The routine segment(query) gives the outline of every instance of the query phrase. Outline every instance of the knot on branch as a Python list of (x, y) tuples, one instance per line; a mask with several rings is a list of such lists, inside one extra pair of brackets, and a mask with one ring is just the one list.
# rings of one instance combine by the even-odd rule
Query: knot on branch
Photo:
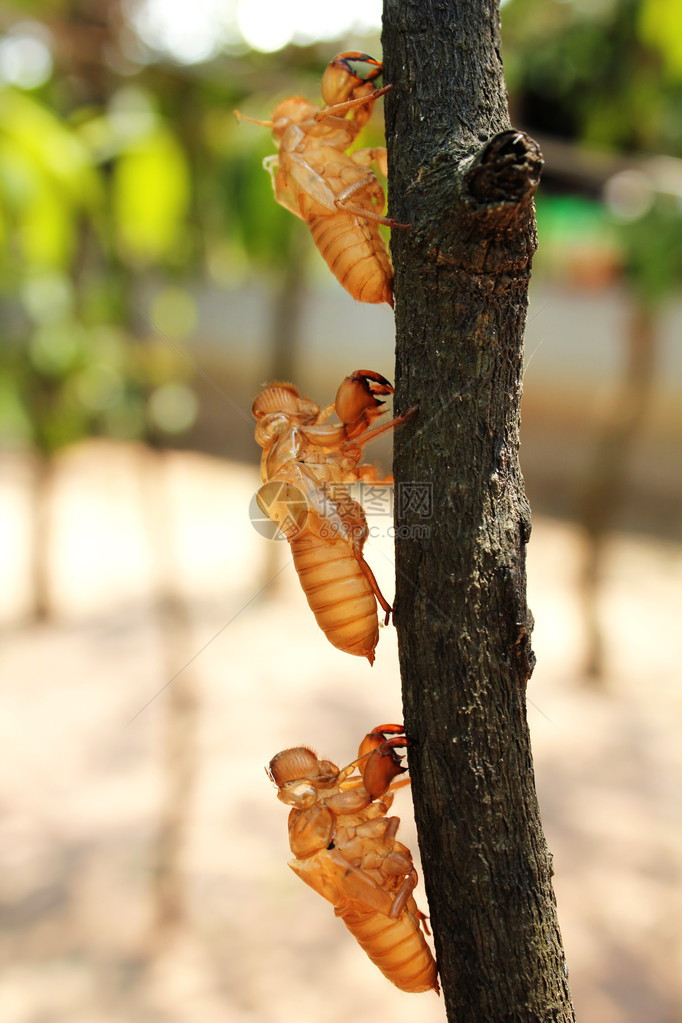
[(532, 196), (538, 186), (543, 166), (543, 160), (538, 144), (523, 132), (511, 129), (497, 134), (481, 150), (463, 177), (463, 191), (466, 196), (483, 205), (498, 205), (504, 203), (518, 203)]
[(539, 147), (529, 136), (517, 130), (504, 130), (493, 137), (474, 155), (466, 156), (454, 149), (442, 150), (420, 169), (418, 178), (409, 190), (410, 220), (416, 227), (397, 243), (427, 249), (430, 259), (441, 265), (457, 267), (468, 272), (515, 276), (527, 273), (536, 245), (532, 200), (539, 181), (543, 163)]

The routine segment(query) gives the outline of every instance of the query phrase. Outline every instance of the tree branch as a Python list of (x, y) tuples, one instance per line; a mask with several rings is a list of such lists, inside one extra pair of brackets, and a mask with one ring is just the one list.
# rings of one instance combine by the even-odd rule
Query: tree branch
[(537, 145), (523, 133), (510, 131), (501, 65), (497, 7), (493, 0), (441, 3), (436, 0), (384, 0), (384, 79), (394, 85), (386, 100), (391, 215), (414, 229), (392, 233), (396, 302), (396, 407), (420, 406), (419, 416), (396, 433), (394, 467), (396, 486), (396, 609), (406, 729), (413, 741), (409, 753), (421, 854), (448, 1017), (459, 1022), (573, 1020), (551, 884), (551, 866), (540, 824), (525, 710), (525, 688), (534, 663), (530, 642), (532, 619), (526, 604), (525, 551), (531, 524), (518, 461), (518, 432), (527, 287), (536, 240), (532, 197), (543, 165)]

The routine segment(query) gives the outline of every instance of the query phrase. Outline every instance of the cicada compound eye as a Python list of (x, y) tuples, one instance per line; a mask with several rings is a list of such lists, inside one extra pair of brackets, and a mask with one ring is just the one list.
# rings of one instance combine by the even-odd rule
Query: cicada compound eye
[(277, 795), (278, 799), (284, 803), (299, 809), (307, 809), (313, 806), (317, 803), (319, 797), (319, 793), (313, 784), (309, 780), (304, 779), (284, 783), (279, 789)]

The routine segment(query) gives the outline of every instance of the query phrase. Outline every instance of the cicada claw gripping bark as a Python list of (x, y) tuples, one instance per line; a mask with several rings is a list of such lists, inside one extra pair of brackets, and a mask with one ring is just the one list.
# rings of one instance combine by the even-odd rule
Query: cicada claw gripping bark
[[(382, 63), (361, 52), (351, 51), (335, 55), (322, 76), (321, 90), (325, 105), (320, 109), (301, 97), (291, 97), (277, 104), (270, 121), (254, 121), (272, 128), (278, 153), (265, 159), (264, 165), (271, 175), (276, 200), (309, 225), (315, 243), (329, 267), (345, 289), (357, 300), (370, 303), (393, 302), (393, 272), (388, 253), (379, 230), (380, 223), (395, 228), (409, 227), (383, 215), (385, 194), (370, 166), (376, 163), (385, 174), (387, 153), (384, 148), (348, 150), (370, 117), (376, 100), (390, 89), (390, 85), (378, 89), (374, 83), (384, 70)], [(238, 118), (254, 122), (237, 111)]]
[[(293, 385), (276, 381), (257, 394), (252, 410), (257, 423), (254, 437), (263, 449), (261, 464), (262, 485), (256, 496), (260, 509), (282, 529), (291, 546), (294, 564), (307, 599), (317, 621), (331, 644), (344, 651), (373, 661), (378, 638), (377, 600), (388, 624), (391, 609), (362, 553), (368, 530), (363, 508), (350, 496), (347, 486), (361, 479), (379, 485), (391, 480), (379, 480), (373, 466), (359, 463), (365, 443), (409, 418), (416, 409), (374, 427), (372, 423), (384, 413), (384, 402), (377, 396), (393, 394), (393, 387), (382, 375), (370, 370), (357, 370), (342, 381), (333, 404), (324, 409), (301, 395)], [(340, 422), (336, 425), (326, 422), (335, 411)]]
[(401, 725), (380, 725), (367, 735), (360, 745), (358, 757), (343, 769), (318, 757), (309, 747), (296, 747), (279, 752), (269, 763), (268, 774), (278, 789), (278, 799), (292, 807), (288, 822), (290, 848), (295, 858), (288, 864), (301, 879), (334, 905), (335, 914), (340, 917), (373, 962), (392, 983), (405, 992), (439, 991), (436, 963), (424, 937), (425, 917), (418, 909), (413, 895), (417, 876), (409, 849), (396, 840), (399, 818), (386, 816), (394, 799), (393, 790), (407, 780), (399, 778), (404, 769), (395, 748), (408, 744)]

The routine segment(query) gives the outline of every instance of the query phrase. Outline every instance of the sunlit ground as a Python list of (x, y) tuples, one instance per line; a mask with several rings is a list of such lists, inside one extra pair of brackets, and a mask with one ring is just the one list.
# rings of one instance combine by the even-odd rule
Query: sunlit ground
[[(401, 718), (395, 635), (383, 629), (374, 669), (333, 649), (318, 632), (289, 565), (286, 548), (266, 541), (248, 526), (247, 509), (256, 481), (256, 471), (190, 454), (155, 460), (137, 449), (92, 442), (61, 457), (48, 517), (55, 621), (42, 626), (16, 624), (30, 602), (26, 571), (30, 465), (22, 459), (8, 462), (0, 483), (1, 535), (16, 537), (8, 551), (0, 609), (5, 624), (0, 755), (0, 801), (3, 809), (2, 880), (5, 924), (0, 946), (6, 964), (0, 982), (0, 1019), (5, 1023), (252, 1023), (444, 1021), (443, 1003), (434, 995), (401, 995), (379, 974), (324, 902), (287, 870), (286, 810), (278, 801), (262, 767), (281, 747), (306, 742), (338, 762), (348, 762), (368, 726)], [(588, 689), (580, 673), (583, 643), (576, 585), (580, 540), (570, 524), (537, 520), (528, 557), (538, 665), (529, 690), (537, 776), (578, 1018), (601, 1023), (669, 1023), (680, 1013), (680, 691), (680, 547), (622, 535), (613, 539), (602, 598), (608, 669), (605, 693)], [(155, 840), (168, 777), (163, 755), (186, 768), (175, 813), (195, 778), (189, 817), (183, 827), (181, 921), (174, 930), (153, 928)], [(160, 572), (165, 586), (188, 600), (188, 630), (161, 631)], [(391, 593), (391, 547), (379, 539), (367, 556), (385, 588)], [(170, 748), (165, 727), (170, 695), (182, 691), (189, 702)], [(399, 794), (404, 840), (416, 849), (407, 793)], [(192, 737), (191, 696), (198, 700), (196, 745)]]

